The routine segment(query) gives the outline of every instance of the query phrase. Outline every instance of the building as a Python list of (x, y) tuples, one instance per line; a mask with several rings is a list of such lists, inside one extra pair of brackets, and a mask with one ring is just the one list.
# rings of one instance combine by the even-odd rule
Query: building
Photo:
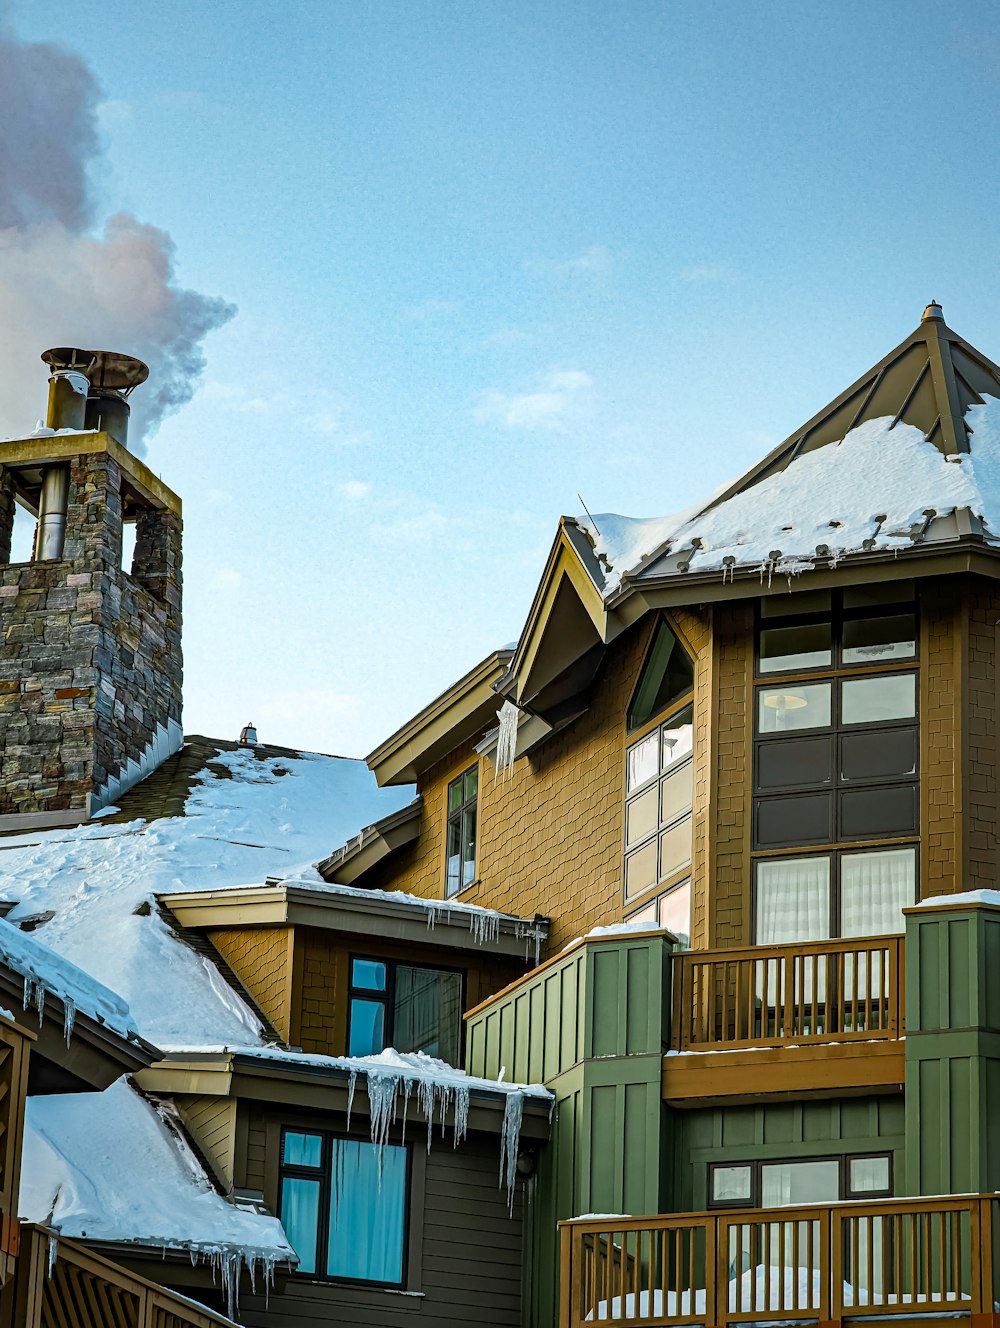
[[(69, 1162), (62, 1180), (87, 1178), (87, 1147), (109, 1102), (200, 1166), (201, 1193), (212, 1193), (202, 1234), (169, 1242), (164, 1260), (150, 1225), (96, 1238), (79, 1205), (27, 1213), (37, 1249), (56, 1231), (81, 1257), (110, 1259), (122, 1277), (195, 1297), (247, 1324), (470, 1322), (573, 1328), (589, 1322), (710, 1325), (993, 1317), (1000, 1141), (990, 1103), (1000, 1081), (998, 749), (1000, 369), (926, 309), (917, 330), (726, 491), (702, 508), (663, 520), (562, 519), (517, 648), (494, 652), (359, 763), (191, 738), (180, 752), (128, 733), (116, 759), (93, 759), (89, 815), (107, 785), (119, 810), (103, 819), (113, 844), (94, 839), (94, 825), (59, 830), (60, 844), (37, 818), (66, 815), (40, 778), (69, 779), (48, 750), (25, 752), (9, 832), (30, 824), (38, 842), (1, 855), (10, 866), (0, 896), (58, 961), (92, 967), (132, 1008), (129, 1074), (98, 1097), (54, 1099), (56, 1120), (29, 1101), (27, 1128), (58, 1145)], [(66, 737), (48, 707), (68, 700), (89, 734), (103, 731), (90, 695), (34, 699), (38, 660), (9, 636), (9, 713), (34, 714), (53, 751)], [(5, 469), (81, 449), (79, 435), (0, 446)], [(273, 813), (276, 786), (298, 808), (294, 843), (283, 842)], [(0, 921), (0, 956), (17, 978), (22, 930)], [(38, 567), (4, 569), (18, 616)], [(103, 909), (73, 891), (110, 859)], [(238, 1212), (250, 1226), (212, 1248), (212, 1223)], [(113, 926), (125, 958), (100, 954), (88, 929)], [(276, 1281), (268, 1294), (248, 1280), (255, 1259)], [(222, 1261), (231, 1289), (227, 1305), (211, 1269)]]

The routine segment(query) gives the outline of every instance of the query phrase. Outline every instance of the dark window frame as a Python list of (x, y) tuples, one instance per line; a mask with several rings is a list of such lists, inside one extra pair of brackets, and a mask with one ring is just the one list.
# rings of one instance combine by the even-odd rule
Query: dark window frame
[[(919, 600), (915, 591), (910, 598), (893, 599), (867, 608), (844, 608), (844, 590), (831, 590), (831, 607), (826, 610), (764, 617), (760, 602), (756, 604), (755, 624), (754, 679), (759, 682), (787, 679), (793, 676), (803, 678), (843, 671), (886, 670), (910, 667), (919, 660), (920, 634)], [(843, 662), (843, 630), (845, 623), (901, 616), (912, 612), (914, 619), (914, 651), (912, 656), (892, 658), (873, 662)], [(831, 627), (831, 663), (765, 672), (761, 671), (761, 632), (788, 627), (827, 624)]]
[[(304, 1280), (329, 1284), (377, 1288), (405, 1289), (407, 1285), (409, 1257), (413, 1167), (412, 1145), (405, 1143), (387, 1143), (385, 1147), (402, 1148), (405, 1154), (405, 1168), (402, 1235), (401, 1278), (397, 1281), (342, 1277), (326, 1273), (330, 1233), (330, 1205), (332, 1190), (333, 1158), (333, 1140), (371, 1146), (370, 1139), (356, 1135), (295, 1124), (282, 1124), (279, 1133), (277, 1188), (277, 1217), (281, 1220), (283, 1182), (286, 1177), (319, 1181), (319, 1209), (317, 1226), (316, 1271), (292, 1274)], [(320, 1165), (316, 1167), (286, 1163), (284, 1159), (286, 1134), (319, 1136), (322, 1140)]]
[[(625, 724), (627, 745), (646, 735), (656, 724), (662, 722), (676, 710), (693, 701), (695, 689), (696, 656), (682, 633), (667, 613), (660, 613), (653, 624), (648, 638), (639, 669), (625, 708)], [(651, 661), (661, 630), (664, 626), (673, 634), (678, 646), (689, 662), (692, 670), (692, 683), (690, 688), (649, 715), (642, 723), (632, 725), (630, 718), (639, 697), (647, 669)]]
[[(766, 1212), (772, 1210), (762, 1208), (762, 1169), (767, 1166), (790, 1166), (833, 1161), (839, 1164), (838, 1190), (839, 1198), (835, 1202), (844, 1202), (856, 1199), (892, 1198), (894, 1191), (894, 1157), (891, 1149), (876, 1149), (862, 1152), (836, 1153), (790, 1157), (720, 1160), (708, 1163), (707, 1188), (707, 1208), (712, 1209), (753, 1209)], [(850, 1187), (850, 1161), (878, 1158), (888, 1160), (888, 1189), (881, 1191), (853, 1192)], [(743, 1167), (750, 1168), (750, 1199), (716, 1200), (713, 1196), (715, 1171)]]
[[(475, 884), (478, 865), (479, 833), (478, 805), (479, 783), (479, 765), (478, 761), (467, 767), (447, 783), (445, 795), (446, 824), (445, 831), (445, 875), (444, 890), (445, 898), (453, 898)], [(458, 884), (453, 890), (450, 885), (449, 860), (448, 848), (453, 824), (458, 826), (459, 840), (459, 865)], [(475, 827), (473, 836), (472, 879), (465, 883), (465, 870), (467, 862), (464, 851), (466, 842), (466, 818), (471, 811), (475, 818)], [(464, 785), (467, 778), (474, 770), (476, 774), (476, 792), (469, 798), (464, 797)], [(451, 810), (451, 790), (459, 783), (463, 789), (463, 799), (456, 809)]]
[(759, 866), (801, 858), (826, 858), (830, 860), (829, 914), (828, 924), (829, 940), (849, 939), (841, 935), (841, 881), (840, 860), (845, 856), (856, 856), (866, 853), (888, 852), (894, 849), (912, 849), (914, 856), (914, 895), (911, 904), (916, 905), (919, 901), (920, 877), (920, 843), (913, 838), (877, 842), (867, 841), (863, 844), (814, 849), (806, 845), (801, 851), (789, 850), (757, 855), (752, 864), (752, 877), (750, 931), (752, 938), (757, 936), (757, 907), (758, 899), (757, 878)]
[[(384, 1048), (393, 1046), (395, 1011), (396, 969), (402, 967), (434, 972), (458, 973), (461, 980), (458, 1047), (459, 1051), (458, 1060), (464, 1063), (465, 1055), (466, 1020), (461, 1016), (466, 1007), (468, 973), (465, 968), (450, 965), (414, 963), (407, 959), (388, 958), (384, 956), (350, 952), (348, 958), (346, 1053), (350, 1056), (351, 1029), (354, 999), (362, 999), (383, 1005), (383, 1026)], [(356, 961), (384, 964), (386, 968), (386, 986), (384, 991), (354, 985), (354, 965)]]

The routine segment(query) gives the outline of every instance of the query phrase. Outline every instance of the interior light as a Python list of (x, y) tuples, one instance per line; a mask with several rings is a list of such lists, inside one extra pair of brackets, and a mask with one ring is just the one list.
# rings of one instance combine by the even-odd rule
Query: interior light
[(780, 711), (803, 708), (807, 706), (808, 702), (806, 698), (800, 694), (794, 693), (783, 693), (770, 692), (765, 694), (763, 700), (766, 707)]

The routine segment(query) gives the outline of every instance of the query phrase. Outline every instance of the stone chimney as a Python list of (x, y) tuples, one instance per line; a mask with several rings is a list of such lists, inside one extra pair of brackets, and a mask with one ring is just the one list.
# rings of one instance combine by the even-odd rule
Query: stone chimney
[[(181, 745), (181, 501), (127, 449), (128, 394), (148, 376), (145, 364), (126, 355), (61, 348), (42, 355), (51, 369), (48, 423), (33, 434), (0, 445), (0, 829), (79, 823), (142, 778)], [(11, 564), (11, 538), (15, 501), (32, 514), (37, 522), (32, 560)], [(130, 569), (122, 568), (123, 521), (136, 523), (135, 550)]]

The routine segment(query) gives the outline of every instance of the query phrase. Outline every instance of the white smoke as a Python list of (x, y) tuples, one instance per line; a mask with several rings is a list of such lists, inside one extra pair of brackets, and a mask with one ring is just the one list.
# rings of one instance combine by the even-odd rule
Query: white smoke
[(53, 44), (19, 42), (8, 29), (0, 0), (0, 399), (0, 437), (29, 433), (44, 410), (46, 371), (38, 357), (52, 345), (115, 350), (138, 356), (150, 365), (150, 380), (135, 392), (128, 444), (136, 452), (165, 416), (189, 401), (205, 363), (201, 344), (206, 334), (231, 319), (236, 309), (225, 301), (178, 287), (173, 274), (174, 246), (168, 234), (123, 212), (92, 228), (97, 203), (88, 179), (88, 168), (100, 154), (96, 112), (102, 96), (92, 73), (76, 55)]

